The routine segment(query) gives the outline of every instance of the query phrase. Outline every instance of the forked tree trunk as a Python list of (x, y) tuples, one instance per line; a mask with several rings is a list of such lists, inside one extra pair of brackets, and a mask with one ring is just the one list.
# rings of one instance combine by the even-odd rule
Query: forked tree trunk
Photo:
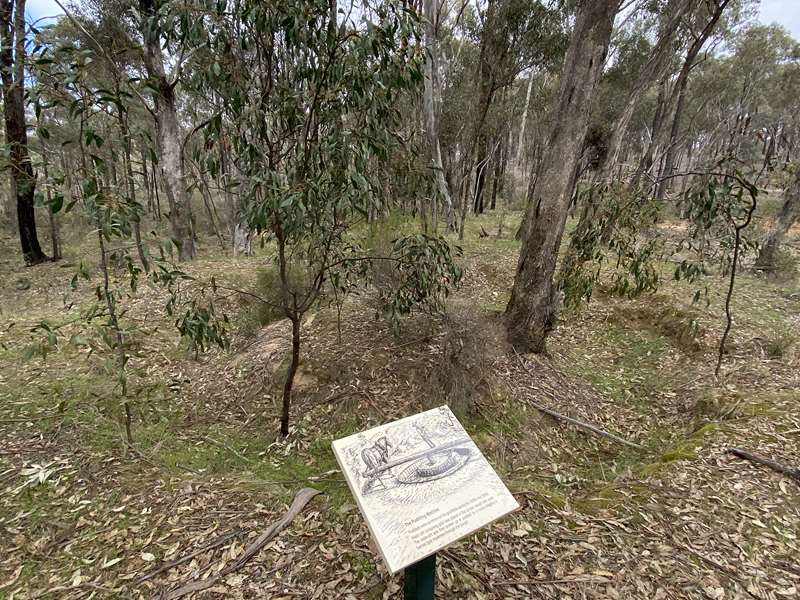
[(588, 127), (593, 94), (607, 53), (614, 19), (619, 4), (618, 0), (583, 0), (578, 7), (570, 44), (564, 64), (559, 95), (553, 113), (553, 128), (533, 195), (529, 200), (522, 233), (522, 246), (512, 292), (505, 316), (509, 340), (515, 349), (522, 353), (544, 351), (547, 336), (553, 327), (557, 301), (553, 280), (558, 250), (562, 238), (570, 200), (572, 177), (580, 157), (582, 146)]
[(785, 236), (794, 223), (800, 218), (800, 167), (795, 174), (795, 178), (785, 192), (784, 202), (776, 220), (762, 243), (756, 263), (756, 269), (771, 271), (775, 269), (777, 251)]
[(0, 49), (0, 73), (2, 80), (3, 101), (6, 142), (9, 147), (9, 164), (11, 188), (12, 195), (16, 198), (20, 242), (24, 260), (27, 265), (38, 264), (47, 260), (39, 242), (36, 228), (34, 207), (35, 179), (28, 149), (24, 107), (25, 12), (25, 0), (0, 0), (0, 35), (2, 39), (2, 49)]
[(186, 176), (181, 143), (182, 137), (178, 120), (174, 90), (176, 82), (171, 82), (167, 79), (158, 31), (149, 27), (157, 16), (156, 3), (152, 0), (140, 0), (142, 30), (145, 46), (143, 55), (150, 85), (155, 91), (154, 96), (157, 127), (157, 142), (159, 158), (159, 165), (162, 170), (164, 187), (171, 205), (170, 212), (170, 220), (173, 237), (179, 249), (179, 260), (189, 260), (195, 258), (196, 252), (191, 217), (190, 197), (186, 190)]

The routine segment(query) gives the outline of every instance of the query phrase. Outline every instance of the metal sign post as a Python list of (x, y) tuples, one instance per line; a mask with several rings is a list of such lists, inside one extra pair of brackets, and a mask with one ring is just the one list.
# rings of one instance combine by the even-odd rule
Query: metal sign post
[(426, 558), (405, 568), (404, 573), (404, 600), (434, 600), (436, 553)]

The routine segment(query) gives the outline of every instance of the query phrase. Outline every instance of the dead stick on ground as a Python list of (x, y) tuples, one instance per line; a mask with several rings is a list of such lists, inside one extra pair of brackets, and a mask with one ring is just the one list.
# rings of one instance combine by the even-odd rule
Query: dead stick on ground
[(728, 452), (740, 458), (759, 464), (766, 466), (779, 473), (794, 479), (800, 483), (800, 468), (795, 468), (784, 465), (770, 459), (765, 458), (737, 448), (730, 448)]
[[(641, 445), (629, 441), (621, 437), (601, 429), (593, 424), (561, 414), (539, 404), (532, 400), (528, 399), (528, 403), (536, 409), (556, 419), (562, 420), (582, 429), (590, 431), (596, 434), (613, 440), (624, 445), (638, 449), (644, 449)], [(523, 367), (531, 377), (535, 377), (518, 353), (517, 357)]]
[(292, 504), (279, 520), (270, 525), (244, 552), (237, 560), (227, 566), (216, 575), (205, 580), (190, 582), (166, 594), (166, 600), (174, 600), (188, 594), (202, 591), (211, 587), (224, 577), (242, 567), (256, 554), (260, 551), (263, 546), (287, 526), (303, 509), (312, 498), (321, 492), (312, 488), (303, 488), (297, 493)]
[(198, 549), (180, 558), (165, 563), (146, 574), (141, 576), (132, 583), (137, 585), (152, 578), (156, 575), (188, 561), (197, 556), (220, 546), (243, 533), (242, 529), (237, 529), (223, 534), (213, 541)]

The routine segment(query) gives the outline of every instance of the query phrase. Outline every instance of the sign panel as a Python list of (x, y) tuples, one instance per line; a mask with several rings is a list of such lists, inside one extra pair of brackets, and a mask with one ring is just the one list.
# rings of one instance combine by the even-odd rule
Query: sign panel
[(517, 509), (519, 505), (448, 407), (443, 406), (334, 441), (333, 451), (390, 573), (394, 573)]

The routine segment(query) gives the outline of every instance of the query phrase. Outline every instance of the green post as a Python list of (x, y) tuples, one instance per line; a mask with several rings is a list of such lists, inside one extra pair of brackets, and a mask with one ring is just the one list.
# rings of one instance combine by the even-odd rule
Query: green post
[(404, 576), (404, 600), (434, 600), (435, 577), (436, 553), (424, 559), (411, 565), (405, 569)]

